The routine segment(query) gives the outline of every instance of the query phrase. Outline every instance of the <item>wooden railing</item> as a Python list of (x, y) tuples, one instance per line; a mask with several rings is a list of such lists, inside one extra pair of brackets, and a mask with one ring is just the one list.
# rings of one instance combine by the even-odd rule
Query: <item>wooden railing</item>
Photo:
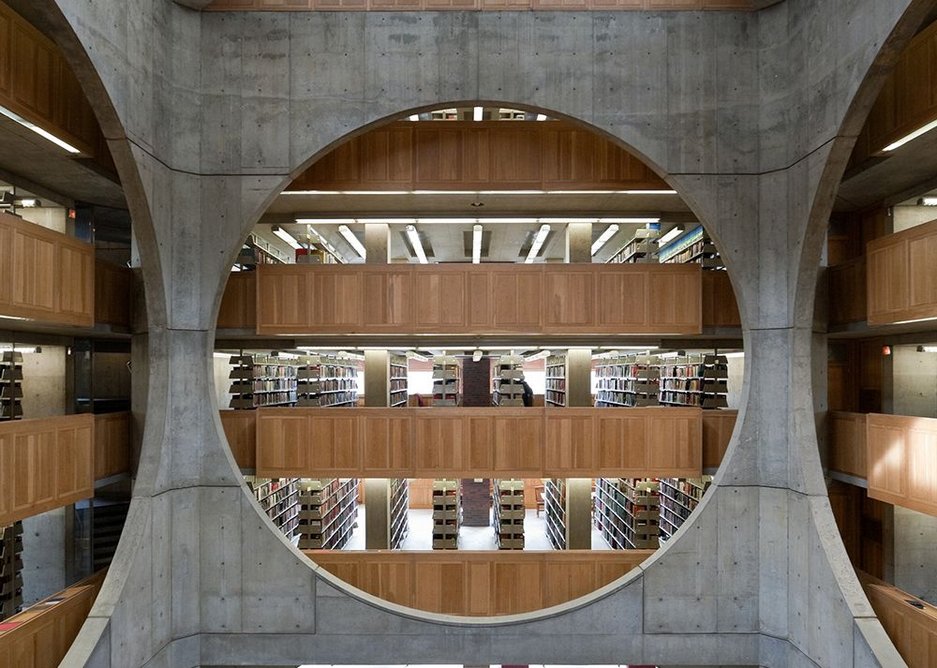
[(100, 414), (94, 415), (94, 479), (99, 480), (116, 475), (130, 472), (132, 465), (131, 420), (131, 412), (118, 412), (116, 413)]
[(39, 419), (0, 422), (0, 526), (93, 496), (94, 415), (86, 414)]
[(870, 325), (880, 325), (931, 318), (937, 318), (937, 284), (934, 269), (937, 264), (937, 220), (871, 241), (867, 246), (867, 281), (868, 321)]
[(868, 493), (870, 497), (931, 515), (937, 515), (937, 419), (877, 414), (868, 414), (867, 421)]
[(348, 584), (390, 602), (424, 611), (465, 616), (507, 615), (533, 611), (574, 600), (622, 577), (653, 554), (653, 550), (575, 551), (549, 551), (475, 552), (458, 550), (425, 552), (377, 551), (305, 551), (306, 556)]
[(22, 220), (10, 214), (0, 213), (0, 315), (32, 319), (48, 323), (89, 327), (94, 324), (94, 256), (92, 246), (68, 236)]
[(59, 665), (77, 636), (90, 611), (103, 582), (104, 571), (93, 576), (41, 601), (28, 609), (5, 620), (0, 631), (0, 668), (44, 668)]
[(728, 273), (724, 271), (702, 271), (702, 326), (707, 327), (741, 327), (740, 313), (735, 295)]
[(255, 330), (257, 326), (256, 304), (257, 284), (256, 272), (234, 272), (230, 274), (221, 302), (217, 324), (217, 328), (228, 329), (246, 329)]
[(937, 607), (930, 604), (893, 586), (861, 572), (860, 578), (873, 609), (901, 656), (910, 668), (933, 668), (937, 663)]
[[(221, 410), (220, 415), (223, 428), (233, 455), (240, 468), (253, 471), (257, 464), (257, 428), (256, 423), (258, 414), (264, 411), (247, 411)], [(719, 468), (726, 450), (737, 418), (737, 410), (720, 410), (716, 411), (701, 411), (701, 426), (702, 468), (707, 469)], [(583, 462), (581, 436), (571, 437), (568, 445), (564, 444), (563, 434), (554, 434), (550, 440), (551, 456), (561, 460)], [(545, 429), (563, 428), (574, 425), (577, 421), (575, 416), (563, 421), (562, 409), (550, 409), (549, 420)], [(616, 412), (626, 413), (635, 409), (599, 409), (612, 416)], [(593, 426), (588, 418), (584, 419), (580, 415), (578, 422), (587, 423), (591, 431)], [(469, 418), (478, 409), (461, 409)], [(370, 438), (381, 438), (372, 431)], [(562, 453), (567, 448), (571, 451), (567, 456)], [(589, 445), (586, 451), (595, 456)], [(396, 423), (388, 423), (388, 427), (393, 427)], [(393, 416), (405, 416), (395, 412)], [(593, 409), (578, 409), (588, 411)]]
[(829, 297), (828, 318), (830, 324), (839, 325), (855, 322), (864, 322), (867, 317), (866, 257), (861, 256), (840, 264), (829, 267), (827, 276)]
[(98, 260), (95, 264), (94, 293), (94, 321), (98, 323), (127, 327), (131, 326), (131, 311), (133, 275), (129, 268)]
[[(576, 409), (510, 408), (295, 408), (277, 409), (256, 410), (256, 474), (266, 477), (317, 477), (327, 475), (363, 477), (547, 477), (620, 476), (699, 477), (702, 463), (702, 410), (691, 408)], [(228, 434), (242, 440), (232, 450), (243, 453), (250, 434), (247, 418), (222, 416)]]
[(828, 436), (830, 454), (829, 469), (858, 478), (866, 478), (868, 474), (867, 463), (866, 422), (866, 414), (834, 411), (830, 411), (827, 416)]
[(547, 265), (447, 264), (431, 265), (263, 265), (257, 268), (257, 330), (258, 335), (331, 333), (338, 334), (370, 333), (415, 334), (438, 333), (473, 334), (513, 333), (526, 334), (655, 333), (692, 334), (701, 332), (701, 279), (699, 265)]

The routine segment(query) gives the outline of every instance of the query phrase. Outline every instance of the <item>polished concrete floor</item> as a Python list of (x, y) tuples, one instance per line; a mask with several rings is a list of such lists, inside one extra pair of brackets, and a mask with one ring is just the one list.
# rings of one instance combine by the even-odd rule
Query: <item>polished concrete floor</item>
[[(428, 509), (410, 509), (408, 518), (410, 529), (401, 547), (402, 550), (432, 550), (432, 511)], [(459, 550), (498, 550), (494, 529), (490, 526), (486, 527), (472, 527), (462, 526), (459, 531)], [(534, 510), (527, 510), (524, 523), (525, 537), (525, 550), (542, 551), (553, 549), (546, 534), (546, 526), (542, 511), (539, 518)], [(351, 550), (365, 550), (364, 528), (365, 524), (365, 509), (363, 505), (358, 506), (358, 523), (349, 542), (344, 549)], [(592, 550), (607, 550), (611, 549), (598, 530), (593, 527), (592, 534)]]

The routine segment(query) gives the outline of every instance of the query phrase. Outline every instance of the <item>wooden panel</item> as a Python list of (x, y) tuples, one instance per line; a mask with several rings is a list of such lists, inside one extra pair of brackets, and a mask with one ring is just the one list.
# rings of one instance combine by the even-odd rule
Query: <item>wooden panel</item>
[(0, 422), (0, 479), (3, 483), (0, 493), (0, 525), (6, 524), (93, 496), (94, 416), (87, 414), (40, 419)]
[(702, 469), (714, 469), (720, 466), (728, 447), (738, 416), (738, 410), (703, 410), (701, 419), (702, 439)]
[(586, 550), (551, 551), (547, 552), (521, 551), (506, 553), (460, 551), (446, 552), (326, 551), (304, 551), (305, 555), (326, 570), (351, 585), (371, 594), (401, 605), (429, 612), (466, 616), (507, 615), (533, 611), (574, 600), (614, 581), (625, 575), (653, 554), (653, 550), (620, 550), (601, 552)]
[(867, 245), (868, 266), (866, 279), (868, 319), (870, 326), (937, 317), (937, 281), (933, 269), (937, 260), (937, 220), (871, 241)]
[[(132, 418), (130, 412), (119, 412), (94, 415), (94, 479), (98, 480), (125, 473), (130, 473), (132, 464), (132, 453), (131, 432)], [(253, 448), (251, 448), (251, 457), (253, 457)]]
[(229, 276), (221, 301), (217, 323), (218, 329), (256, 329), (257, 323), (257, 281), (256, 272), (233, 272)]
[(103, 571), (41, 601), (35, 606), (5, 620), (12, 627), (8, 630), (0, 630), (0, 665), (4, 668), (39, 668), (59, 665), (78, 634), (89, 613), (103, 581)]
[(937, 419), (875, 414), (868, 414), (866, 427), (869, 497), (932, 515), (937, 515)]
[(831, 412), (827, 416), (829, 435), (830, 459), (829, 469), (860, 478), (866, 478), (868, 474), (867, 461), (866, 426), (866, 415), (861, 413), (841, 412)]
[(256, 435), (256, 424), (257, 412), (250, 410), (220, 410), (220, 417), (225, 436), (237, 465), (242, 469), (252, 470), (256, 468), (256, 452), (257, 448)]
[(861, 573), (864, 590), (875, 612), (887, 633), (909, 668), (930, 668), (937, 664), (937, 608), (918, 598), (893, 586)]
[(375, 333), (402, 334), (451, 333), (520, 333), (524, 334), (603, 333), (701, 333), (701, 271), (696, 265), (487, 265), (453, 264), (429, 267), (413, 265), (360, 266), (283, 265), (261, 266), (257, 271), (258, 334)]
[(852, 322), (861, 322), (867, 320), (867, 297), (866, 258), (862, 256), (837, 265), (829, 267), (827, 276), (829, 291), (829, 306), (828, 311), (830, 324), (844, 324)]
[[(353, 408), (266, 408), (255, 411), (222, 411), (223, 424), (234, 451), (247, 448), (250, 419), (239, 414), (256, 415), (257, 474), (266, 477), (319, 477), (323, 475), (425, 478), (455, 477), (512, 478), (631, 476), (698, 477), (701, 473), (702, 447), (702, 410), (694, 408), (569, 409), (525, 408)], [(735, 419), (727, 410), (726, 420)]]
[[(133, 275), (129, 268), (99, 260), (95, 262), (94, 291), (94, 323), (99, 323), (129, 327), (131, 323), (131, 307)], [(256, 285), (255, 281), (251, 276), (250, 280), (242, 280), (241, 284), (253, 291)], [(256, 315), (252, 312), (250, 324), (244, 326), (255, 327)], [(252, 291), (250, 307), (254, 309), (254, 299)]]
[(59, 313), (82, 320), (90, 313), (93, 323), (95, 290), (94, 283), (95, 275), (94, 256), (88, 252), (85, 244), (70, 243), (63, 241), (58, 246), (59, 253), (57, 266), (58, 278), (57, 292)]
[(702, 326), (707, 327), (737, 327), (741, 326), (740, 314), (736, 298), (728, 272), (722, 271), (701, 271), (702, 312)]

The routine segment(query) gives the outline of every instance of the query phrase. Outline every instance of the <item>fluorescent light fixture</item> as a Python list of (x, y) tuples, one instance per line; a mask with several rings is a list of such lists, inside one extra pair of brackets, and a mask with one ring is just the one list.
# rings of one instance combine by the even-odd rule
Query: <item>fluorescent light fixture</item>
[(599, 218), (595, 221), (599, 223), (618, 224), (643, 224), (660, 223), (660, 217), (648, 216), (650, 217), (627, 217), (613, 218), (605, 217)]
[(542, 224), (535, 237), (524, 263), (533, 263), (537, 256), (543, 244), (551, 229), (550, 224)]
[(618, 191), (610, 190), (551, 190), (544, 193), (550, 195), (609, 195), (614, 194)]
[(301, 249), (302, 245), (290, 234), (281, 227), (275, 225), (271, 227), (272, 233), (292, 247), (294, 249)]
[(929, 132), (937, 127), (937, 120), (934, 120), (903, 137), (882, 149), (882, 152), (891, 152)]
[(922, 345), (917, 348), (917, 352), (928, 353), (937, 353), (937, 345)]
[(477, 192), (480, 195), (539, 195), (546, 194), (546, 191), (540, 190), (485, 190)]
[(658, 356), (662, 359), (671, 359), (687, 355), (684, 351), (670, 351), (668, 352), (662, 353)]
[(483, 115), (484, 111), (482, 106), (476, 106), (473, 110), (473, 121), (478, 122), (483, 120)]
[(18, 206), (25, 208), (35, 208), (41, 205), (40, 204), (39, 200), (35, 198), (24, 198), (18, 201)]
[(937, 206), (937, 197), (933, 196), (926, 196), (918, 199), (918, 206)]
[(307, 231), (307, 235), (314, 236), (318, 239), (318, 243), (326, 249), (339, 263), (346, 263), (344, 257), (323, 237), (324, 236), (304, 220), (302, 223), (300, 219), (297, 219), (297, 223), (304, 224), (306, 224)]
[(366, 258), (366, 250), (364, 246), (353, 233), (347, 225), (343, 224), (338, 227), (340, 233), (358, 254), (362, 259)]
[(912, 320), (899, 321), (891, 324), (899, 325), (906, 324), (912, 324), (931, 321), (937, 320), (937, 318), (933, 317), (927, 317), (929, 318), (911, 319)]
[(637, 195), (677, 195), (677, 190), (624, 190), (622, 191), (616, 191), (616, 194)]
[(410, 359), (414, 359), (423, 362), (428, 362), (429, 358), (414, 351), (407, 351), (406, 357)]
[(408, 120), (414, 122), (419, 121), (419, 115), (417, 114), (413, 114), (408, 117)]
[(480, 222), (491, 224), (535, 224), (538, 222), (538, 218), (518, 218), (500, 217), (498, 218), (489, 218), (479, 219)]
[(610, 224), (593, 244), (591, 248), (591, 255), (595, 255), (619, 230), (619, 226), (616, 224)]
[(473, 264), (480, 264), (483, 227), (480, 223), (473, 226), (472, 249), (472, 260)]
[(0, 344), (0, 351), (5, 352), (32, 353), (41, 353), (41, 348), (37, 346), (26, 347), (20, 346), (15, 346), (8, 344)]
[(419, 195), (474, 195), (478, 194), (477, 191), (457, 190), (413, 190), (410, 194)]
[(539, 218), (540, 222), (550, 224), (563, 224), (586, 223), (595, 223), (599, 222), (599, 218), (567, 217), (557, 217), (555, 218), (552, 217), (548, 218)]
[(54, 135), (4, 107), (0, 106), (0, 114), (14, 121), (67, 151), (72, 154), (79, 154), (81, 151), (62, 139)]
[(547, 120), (547, 116), (544, 114), (537, 114), (536, 119), (536, 121), (543, 121)]
[(618, 346), (602, 347), (601, 350), (610, 350), (615, 352), (623, 350), (630, 351), (644, 351), (657, 350), (658, 346), (650, 345), (652, 346)]
[[(417, 220), (417, 224), (448, 224), (463, 225), (472, 224), (478, 222), (478, 218), (421, 218)], [(394, 222), (396, 221), (390, 220), (386, 222)]]
[(683, 233), (684, 229), (678, 226), (673, 228), (666, 233), (658, 239), (658, 245), (662, 247)]
[(473, 352), (472, 356), (472, 360), (476, 363), (480, 361), (483, 355), (483, 354), (482, 350), (478, 349), (477, 349)]
[[(725, 353), (722, 355), (727, 358), (744, 358), (745, 353), (741, 351)], [(935, 347), (935, 352), (937, 352), (937, 347)]]
[(337, 195), (341, 194), (341, 191), (313, 190), (295, 190), (291, 191), (285, 191), (281, 192), (281, 195), (289, 196), (302, 195)]
[(417, 229), (414, 225), (406, 225), (406, 231), (407, 235), (420, 263), (424, 265), (428, 263), (424, 250), (421, 243)]
[(340, 194), (347, 195), (366, 195), (371, 196), (406, 195), (411, 194), (410, 191), (370, 191), (360, 190), (362, 191), (340, 191)]

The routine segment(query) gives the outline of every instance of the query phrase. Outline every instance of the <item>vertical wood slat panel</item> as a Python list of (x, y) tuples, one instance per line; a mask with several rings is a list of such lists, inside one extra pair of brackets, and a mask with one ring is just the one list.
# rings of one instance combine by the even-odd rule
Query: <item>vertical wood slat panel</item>
[(87, 414), (0, 423), (0, 481), (4, 482), (0, 490), (0, 526), (93, 496), (94, 450), (95, 426), (94, 416)]
[[(242, 453), (251, 443), (250, 425), (254, 425), (257, 474), (264, 477), (319, 477), (323, 475), (426, 478), (445, 477), (511, 478), (622, 476), (698, 477), (701, 473), (703, 445), (703, 411), (697, 408), (652, 407), (620, 409), (584, 408), (558, 409), (536, 408), (266, 408), (253, 411), (221, 411), (222, 423), (238, 463), (248, 460)], [(730, 428), (721, 431), (727, 441)]]
[(229, 276), (221, 301), (217, 323), (217, 328), (234, 329), (255, 329), (257, 325), (257, 278), (254, 272), (232, 272)]
[[(256, 275), (257, 334), (375, 333), (414, 334), (439, 333), (521, 333), (525, 334), (586, 333), (694, 334), (702, 332), (702, 273), (698, 265), (494, 265), (451, 264), (428, 266), (408, 265), (364, 266), (265, 265), (250, 273)], [(222, 304), (234, 304), (240, 299), (233, 291), (245, 289), (237, 285)], [(225, 324), (245, 324), (226, 319)], [(236, 311), (231, 305), (222, 312)], [(723, 295), (730, 299), (731, 289)]]
[(829, 324), (846, 324), (852, 322), (861, 322), (867, 320), (867, 304), (866, 259), (863, 255), (846, 262), (829, 267), (828, 271), (829, 307)]
[(895, 587), (865, 574), (859, 574), (863, 587), (876, 614), (900, 654), (910, 668), (929, 668), (937, 663), (937, 609), (933, 605)]
[(860, 478), (866, 478), (868, 474), (866, 432), (866, 414), (837, 411), (831, 411), (828, 415), (829, 444), (830, 448), (830, 469)]
[(257, 464), (256, 456), (257, 450), (256, 435), (257, 425), (256, 427), (257, 412), (250, 410), (221, 410), (219, 413), (224, 433), (234, 458), (239, 468), (251, 470), (256, 468)]
[(738, 410), (703, 410), (701, 424), (702, 432), (702, 469), (716, 469), (721, 465), (728, 447), (738, 416)]
[[(129, 327), (131, 323), (131, 307), (133, 275), (129, 268), (98, 260), (94, 264), (94, 323), (99, 323)], [(246, 321), (249, 317), (250, 327), (256, 323), (256, 314), (251, 313), (243, 317)], [(256, 283), (255, 279), (243, 282), (251, 290), (255, 289)], [(250, 306), (253, 308), (253, 297)], [(221, 320), (219, 316), (219, 327)]]
[(368, 593), (404, 606), (430, 612), (467, 616), (481, 616), (518, 614), (568, 602), (606, 585), (625, 575), (653, 554), (653, 550), (620, 550), (601, 552), (572, 550), (543, 552), (525, 551), (499, 554), (494, 560), (491, 552), (456, 551), (448, 552), (325, 551), (308, 550), (303, 553), (319, 566), (347, 583)]
[(937, 419), (877, 414), (872, 413), (866, 416), (866, 436), (869, 497), (932, 515), (937, 515)]
[(880, 325), (912, 320), (937, 317), (937, 280), (934, 276), (933, 268), (937, 262), (937, 220), (873, 240), (867, 244), (867, 264), (866, 277), (868, 321), (870, 325)]

